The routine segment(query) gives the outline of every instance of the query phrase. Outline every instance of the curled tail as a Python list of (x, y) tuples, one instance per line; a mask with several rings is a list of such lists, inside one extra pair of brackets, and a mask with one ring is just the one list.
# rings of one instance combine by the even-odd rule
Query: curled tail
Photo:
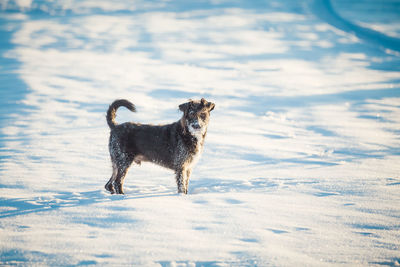
[(116, 113), (117, 109), (121, 106), (123, 106), (130, 110), (130, 111), (135, 112), (136, 110), (135, 105), (128, 101), (129, 100), (122, 99), (118, 99), (120, 100), (116, 100), (110, 105), (106, 115), (108, 126), (109, 124), (110, 129), (113, 129), (117, 124), (115, 121)]

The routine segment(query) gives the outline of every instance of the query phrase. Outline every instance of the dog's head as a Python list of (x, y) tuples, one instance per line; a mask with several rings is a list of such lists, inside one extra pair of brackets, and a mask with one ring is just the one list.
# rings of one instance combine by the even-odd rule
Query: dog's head
[(180, 105), (179, 108), (184, 114), (181, 121), (187, 127), (191, 134), (197, 137), (204, 135), (206, 133), (208, 124), (209, 122), (210, 112), (214, 109), (215, 105), (214, 103), (206, 101), (203, 97), (201, 100), (191, 100), (188, 102)]

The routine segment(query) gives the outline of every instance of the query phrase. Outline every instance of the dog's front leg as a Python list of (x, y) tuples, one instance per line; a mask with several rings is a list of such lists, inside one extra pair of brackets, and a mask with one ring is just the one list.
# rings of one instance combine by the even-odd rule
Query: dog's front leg
[(187, 169), (186, 172), (186, 176), (185, 183), (184, 185), (186, 190), (186, 194), (188, 193), (188, 189), (189, 181), (191, 174), (192, 169), (191, 171), (191, 169)]
[(180, 169), (176, 171), (176, 180), (178, 189), (178, 193), (182, 193), (187, 194), (187, 183), (188, 179), (187, 175), (187, 171), (183, 169)]

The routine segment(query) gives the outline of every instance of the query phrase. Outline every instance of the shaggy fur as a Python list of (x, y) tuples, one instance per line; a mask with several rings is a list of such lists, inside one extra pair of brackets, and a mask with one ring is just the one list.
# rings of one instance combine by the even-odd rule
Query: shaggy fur
[(109, 148), (113, 170), (112, 176), (104, 187), (111, 193), (124, 194), (123, 185), (125, 177), (129, 168), (133, 162), (139, 165), (143, 161), (152, 162), (175, 171), (176, 177), (176, 181), (179, 193), (187, 194), (188, 190), (188, 184), (192, 169), (201, 154), (207, 130), (210, 115), (210, 111), (214, 110), (215, 104), (206, 101), (204, 98), (199, 101), (190, 101), (179, 106), (179, 108), (183, 113), (181, 119), (171, 124), (155, 126), (156, 125), (144, 125), (131, 122), (127, 122), (119, 125), (115, 122), (116, 112), (119, 107), (123, 106), (134, 112), (136, 111), (135, 106), (130, 102), (126, 100), (116, 100), (110, 106), (107, 113), (107, 122), (111, 130), (109, 142)]

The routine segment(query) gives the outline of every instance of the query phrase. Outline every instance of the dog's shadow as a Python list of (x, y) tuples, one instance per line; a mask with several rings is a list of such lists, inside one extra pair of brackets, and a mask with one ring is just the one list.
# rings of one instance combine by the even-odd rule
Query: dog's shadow
[(123, 195), (112, 195), (104, 190), (94, 190), (96, 191), (78, 192), (55, 192), (53, 196), (26, 198), (0, 198), (0, 218), (10, 217), (32, 213), (47, 211), (69, 207), (74, 207), (90, 205), (101, 203), (126, 200), (127, 199), (152, 198), (159, 197), (163, 197), (177, 195), (175, 192), (168, 190), (155, 192), (141, 193), (136, 193), (132, 192), (131, 194)]
[[(147, 198), (156, 198), (174, 196), (179, 196), (174, 187), (167, 187), (163, 186), (155, 187), (146, 187), (135, 186), (126, 188), (126, 195), (112, 195), (105, 190), (98, 190), (82, 192), (73, 192), (69, 191), (61, 192), (49, 192), (43, 193), (43, 196), (39, 196), (28, 198), (8, 198), (0, 197), (0, 218), (10, 217), (32, 213), (55, 210), (61, 208), (85, 206), (93, 204)], [(280, 185), (276, 181), (264, 178), (256, 178), (245, 180), (229, 180), (219, 179), (204, 178), (191, 181), (189, 188), (189, 195), (194, 195), (212, 193), (247, 192), (264, 191), (272, 191), (277, 189)]]

